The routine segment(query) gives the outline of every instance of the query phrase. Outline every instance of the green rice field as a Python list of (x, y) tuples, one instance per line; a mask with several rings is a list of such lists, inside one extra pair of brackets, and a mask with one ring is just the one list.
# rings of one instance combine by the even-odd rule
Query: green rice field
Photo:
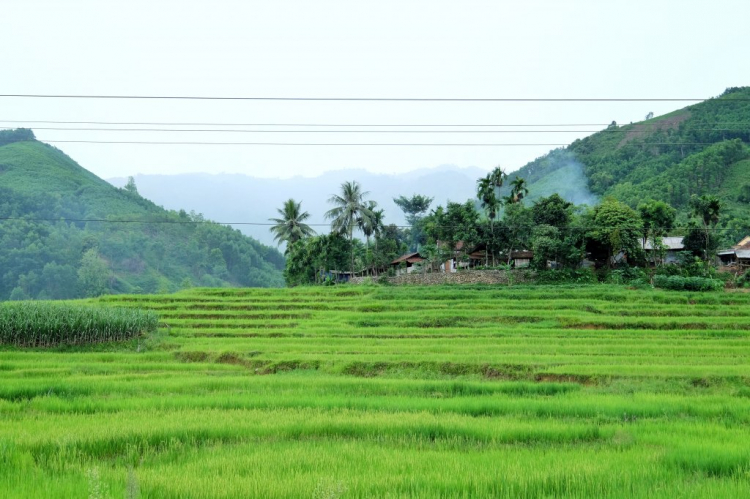
[(107, 296), (89, 303), (154, 311), (160, 319), (157, 332), (122, 342), (43, 348), (0, 347), (0, 498), (432, 498), (750, 498), (750, 293), (693, 293), (627, 289), (613, 286), (496, 287), (464, 286), (426, 287), (338, 286), (284, 289), (194, 289), (170, 295)]

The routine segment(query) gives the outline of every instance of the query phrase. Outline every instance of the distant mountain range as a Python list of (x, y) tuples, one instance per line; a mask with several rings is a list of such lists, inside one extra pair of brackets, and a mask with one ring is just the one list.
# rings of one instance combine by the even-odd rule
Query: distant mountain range
[[(193, 210), (213, 220), (224, 222), (251, 222), (268, 223), (268, 219), (277, 216), (277, 210), (289, 197), (302, 202), (303, 209), (311, 214), (310, 223), (327, 224), (323, 214), (332, 207), (326, 202), (331, 195), (337, 193), (343, 181), (357, 180), (369, 193), (368, 198), (376, 201), (385, 212), (385, 223), (406, 224), (403, 213), (393, 202), (393, 198), (403, 195), (421, 194), (434, 197), (433, 207), (452, 201), (463, 202), (476, 196), (476, 180), (487, 172), (479, 168), (460, 168), (449, 164), (430, 169), (423, 169), (401, 174), (377, 174), (355, 169), (329, 172), (316, 177), (295, 177), (287, 179), (258, 178), (239, 174), (188, 174), (168, 175), (140, 174), (133, 176), (139, 192), (144, 196), (169, 209)], [(236, 225), (242, 232), (266, 244), (275, 244), (268, 226)], [(126, 185), (127, 178), (110, 178), (109, 182), (118, 187)], [(316, 232), (328, 232), (328, 227), (316, 227)]]

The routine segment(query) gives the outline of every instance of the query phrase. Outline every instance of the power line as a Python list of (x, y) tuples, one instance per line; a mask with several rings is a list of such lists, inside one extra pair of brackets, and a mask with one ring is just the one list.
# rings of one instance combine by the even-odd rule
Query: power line
[[(514, 98), (422, 98), (400, 97), (393, 98), (387, 97), (303, 97), (281, 96), (206, 96), (144, 95), (101, 95), (45, 94), (0, 94), (0, 98), (31, 98), (54, 99), (95, 99), (118, 100), (190, 100), (213, 101), (322, 101), (329, 102), (334, 101), (351, 102), (355, 101), (362, 102), (701, 102), (709, 99), (703, 98)], [(732, 98), (725, 101), (750, 101), (750, 98)]]
[[(279, 224), (268, 222), (220, 222), (208, 220), (145, 220), (125, 219), (119, 220), (94, 218), (84, 219), (62, 218), (35, 218), (13, 217), (0, 217), (0, 221), (52, 222), (81, 223), (90, 223), (153, 224), (162, 225), (167, 224), (190, 225), (207, 224), (253, 226), (274, 226)], [(559, 229), (593, 230), (599, 228), (608, 228), (608, 226), (596, 225), (589, 225), (585, 226), (554, 226)], [(750, 226), (746, 227), (705, 228), (701, 227), (696, 229), (702, 231), (750, 230)], [(670, 231), (678, 231), (691, 229), (691, 227), (653, 227), (649, 230)], [(536, 228), (538, 224), (515, 224), (513, 228)], [(331, 227), (331, 223), (311, 223), (306, 225), (313, 227)], [(450, 228), (461, 227), (457, 225), (435, 225), (433, 227)], [(387, 224), (399, 228), (412, 228), (408, 225)], [(626, 227), (633, 230), (642, 230), (642, 228)], [(353, 227), (357, 227), (356, 223)]]
[[(262, 129), (258, 130), (236, 129), (175, 129), (153, 128), (106, 128), (74, 127), (34, 127), (33, 130), (70, 131), (123, 132), (160, 132), (191, 133), (195, 132), (204, 133), (334, 133), (393, 133), (416, 134), (438, 133), (467, 134), (475, 133), (486, 134), (525, 133), (644, 133), (652, 133), (654, 129), (640, 130), (559, 130), (348, 130), (272, 130)], [(691, 132), (742, 132), (747, 131), (740, 129), (692, 129)], [(8, 127), (0, 127), (0, 129), (6, 130), (13, 129)]]
[[(101, 125), (163, 126), (212, 126), (217, 127), (238, 126), (311, 127), (478, 127), (576, 127), (599, 126), (608, 126), (612, 123), (580, 123), (576, 124), (564, 123), (542, 124), (469, 124), (436, 124), (432, 123), (414, 124), (388, 124), (316, 123), (226, 123), (204, 122), (123, 122), (101, 121), (68, 121), (46, 120), (0, 120), (0, 123), (29, 123), (52, 124)], [(664, 125), (661, 121), (652, 123), (643, 123), (625, 124), (620, 126), (639, 127), (659, 127)], [(714, 126), (750, 126), (750, 122), (715, 123)]]
[[(400, 147), (404, 146), (413, 147), (512, 147), (535, 146), (556, 147), (569, 146), (569, 143), (310, 143), (288, 142), (208, 142), (186, 141), (106, 141), (84, 140), (50, 140), (38, 138), (38, 141), (54, 144), (59, 143), (111, 144), (169, 145), (208, 145), (231, 146), (358, 146), (379, 146)], [(649, 142), (638, 145), (659, 146), (705, 146), (714, 144), (714, 142), (655, 143)]]

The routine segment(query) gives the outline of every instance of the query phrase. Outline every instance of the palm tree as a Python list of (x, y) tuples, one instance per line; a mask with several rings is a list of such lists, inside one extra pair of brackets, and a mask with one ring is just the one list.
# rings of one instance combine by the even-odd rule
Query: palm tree
[[(497, 197), (496, 190), (502, 187), (507, 174), (499, 167), (497, 167), (485, 177), (481, 178), (477, 181), (477, 196), (490, 221), (492, 235), (494, 240), (494, 221), (503, 202)], [(488, 265), (488, 257), (491, 249), (488, 243), (485, 252), (485, 265)], [(493, 263), (494, 261), (494, 252), (493, 254)]]
[(511, 200), (511, 203), (516, 203), (521, 201), (529, 192), (525, 179), (520, 177), (516, 177), (511, 183), (512, 187), (510, 197), (509, 195), (507, 199)]
[(370, 226), (374, 237), (375, 245), (374, 252), (375, 268), (374, 275), (378, 275), (379, 254), (378, 249), (378, 239), (382, 236), (384, 228), (384, 210), (382, 209), (378, 210), (374, 209), (377, 205), (373, 200), (369, 207), (372, 213)]
[(369, 200), (366, 205), (367, 210), (369, 210), (369, 214), (362, 214), (357, 220), (358, 227), (366, 237), (367, 243), (369, 247), (370, 237), (376, 232), (378, 220), (382, 223), (382, 209), (380, 218), (376, 220), (376, 215), (377, 201)]
[(310, 217), (309, 213), (301, 211), (301, 202), (297, 202), (290, 198), (284, 204), (282, 208), (276, 210), (282, 218), (271, 218), (268, 220), (277, 223), (269, 229), (274, 235), (274, 240), (280, 244), (283, 242), (287, 244), (285, 253), (289, 251), (290, 246), (303, 238), (311, 236), (315, 234), (314, 230), (309, 225), (302, 223)]
[(498, 166), (490, 173), (489, 177), (492, 183), (498, 188), (502, 187), (507, 174)]
[[(492, 174), (488, 174), (487, 177), (478, 179), (477, 184), (477, 196), (490, 221), (491, 229), (494, 235), (494, 221), (497, 215), (498, 210), (501, 204), (495, 193), (495, 185), (492, 178)], [(490, 244), (487, 243), (485, 253), (485, 265), (488, 265), (488, 258), (490, 251)]]
[(354, 271), (354, 262), (353, 231), (355, 226), (362, 227), (369, 222), (372, 216), (370, 205), (364, 198), (369, 192), (365, 191), (363, 192), (359, 183), (355, 181), (342, 183), (340, 194), (334, 194), (327, 201), (335, 206), (325, 214), (325, 218), (331, 221), (331, 227), (332, 231), (347, 235), (350, 241), (351, 247), (351, 265), (350, 269), (353, 277)]

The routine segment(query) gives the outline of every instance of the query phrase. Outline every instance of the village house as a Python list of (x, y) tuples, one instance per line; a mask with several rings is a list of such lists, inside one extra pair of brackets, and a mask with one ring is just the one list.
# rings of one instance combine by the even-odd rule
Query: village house
[(396, 275), (409, 274), (416, 268), (413, 266), (426, 260), (421, 256), (419, 252), (413, 252), (401, 256), (390, 263), (391, 267), (396, 269)]
[(739, 270), (750, 268), (750, 236), (746, 236), (736, 245), (729, 249), (717, 251), (717, 255), (721, 265)]
[[(675, 264), (679, 263), (679, 252), (684, 251), (683, 236), (675, 237), (661, 237), (661, 248), (655, 248), (651, 239), (641, 243), (646, 256), (647, 261), (654, 266), (660, 263), (665, 264)], [(663, 253), (663, 260), (662, 257), (662, 251)]]

